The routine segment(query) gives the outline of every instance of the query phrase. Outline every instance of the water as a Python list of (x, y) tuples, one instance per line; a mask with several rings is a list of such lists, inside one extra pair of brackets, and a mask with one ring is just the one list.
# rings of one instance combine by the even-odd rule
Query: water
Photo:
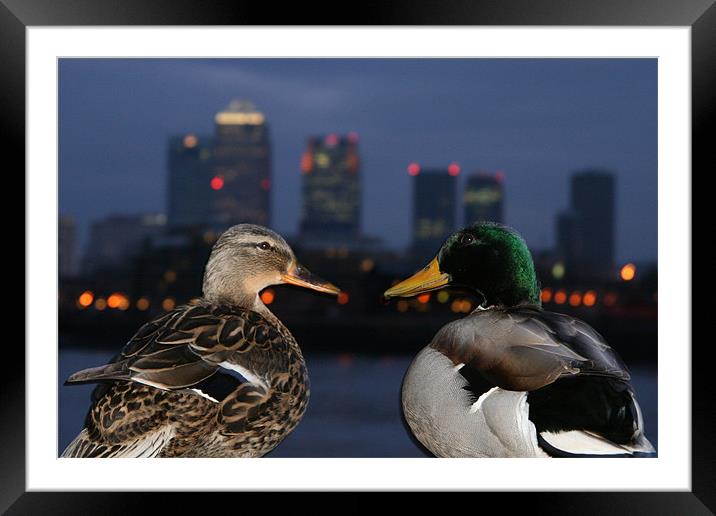
[[(410, 356), (360, 356), (343, 354), (339, 355), (310, 355), (306, 357), (311, 379), (311, 399), (306, 413), (298, 427), (269, 455), (273, 457), (424, 457), (423, 452), (414, 444), (402, 422), (400, 414), (399, 394), (402, 378), (412, 359)], [(59, 358), (59, 451), (63, 450), (82, 428), (93, 385), (63, 386), (63, 382), (69, 375), (77, 370), (106, 363), (115, 353), (104, 351), (75, 350), (70, 348), (61, 350)], [(635, 368), (631, 369), (633, 381), (644, 416), (647, 437), (657, 447), (657, 381), (655, 368)]]

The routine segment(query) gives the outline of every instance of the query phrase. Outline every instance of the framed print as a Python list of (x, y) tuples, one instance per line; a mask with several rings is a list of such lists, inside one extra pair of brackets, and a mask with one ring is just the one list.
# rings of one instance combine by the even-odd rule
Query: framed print
[[(127, 499), (127, 491), (476, 491), (529, 491), (534, 503), (564, 514), (578, 502), (588, 512), (644, 510), (659, 513), (708, 513), (714, 510), (712, 429), (704, 347), (692, 346), (691, 170), (705, 158), (713, 82), (716, 10), (709, 1), (653, 6), (646, 2), (601, 6), (584, 3), (477, 5), (460, 1), (448, 7), (368, 6), (356, 14), (355, 26), (239, 4), (232, 9), (155, 1), (151, 6), (3, 1), (2, 18), (6, 144), (17, 156), (25, 127), (26, 213), (26, 349), (14, 359), (3, 394), (3, 508), (20, 515), (51, 504), (96, 512), (115, 499), (124, 512), (150, 495)], [(489, 413), (493, 406), (522, 422), (502, 424)]]

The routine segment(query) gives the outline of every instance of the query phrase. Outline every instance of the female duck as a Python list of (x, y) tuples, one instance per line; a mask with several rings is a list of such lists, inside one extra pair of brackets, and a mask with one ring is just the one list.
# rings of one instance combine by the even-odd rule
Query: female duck
[(304, 414), (309, 394), (308, 376), (301, 350), (291, 334), (260, 300), (259, 292), (270, 284), (289, 283), (332, 294), (340, 292), (336, 287), (313, 276), (298, 263), (288, 244), (276, 233), (260, 226), (242, 224), (230, 228), (216, 242), (206, 266), (203, 284), (203, 298), (175, 309), (144, 325), (110, 364), (74, 373), (67, 383), (102, 382), (93, 393), (93, 403), (86, 418), (85, 427), (63, 453), (62, 457), (259, 457), (270, 451), (292, 431)]
[(386, 298), (413, 296), (449, 285), (471, 288), (483, 296), (484, 302), (473, 313), (442, 328), (427, 347), (417, 355), (405, 376), (402, 389), (402, 405), (405, 418), (415, 437), (437, 457), (572, 457), (595, 456), (627, 457), (654, 454), (654, 449), (644, 435), (641, 411), (635, 397), (626, 366), (599, 334), (583, 321), (541, 309), (540, 292), (530, 252), (521, 237), (506, 227), (492, 223), (477, 223), (450, 236), (427, 268), (384, 292)]

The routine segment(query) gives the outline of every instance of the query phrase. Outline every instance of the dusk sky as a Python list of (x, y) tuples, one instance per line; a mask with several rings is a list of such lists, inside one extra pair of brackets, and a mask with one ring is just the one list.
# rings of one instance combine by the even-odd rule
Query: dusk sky
[(363, 187), (363, 232), (383, 238), (389, 247), (403, 248), (411, 239), (412, 185), (405, 168), (413, 160), (427, 167), (446, 167), (452, 160), (460, 163), (464, 175), (474, 170), (504, 171), (506, 178), (505, 222), (520, 231), (534, 250), (554, 246), (556, 213), (568, 206), (569, 174), (582, 168), (605, 168), (617, 174), (617, 260), (656, 260), (657, 247), (657, 59), (232, 59), (61, 59), (59, 67), (59, 212), (75, 216), (84, 245), (90, 222), (112, 213), (166, 212), (168, 137), (184, 133), (212, 134), (214, 114), (235, 98), (252, 101), (267, 117), (273, 143), (272, 226), (286, 235), (296, 234), (300, 209), (300, 161), (308, 136), (354, 131), (359, 134)]

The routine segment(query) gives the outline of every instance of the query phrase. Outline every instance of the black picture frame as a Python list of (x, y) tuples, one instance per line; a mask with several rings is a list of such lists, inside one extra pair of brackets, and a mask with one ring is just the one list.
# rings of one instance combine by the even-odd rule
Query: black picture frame
[[(339, 9), (335, 2), (325, 5), (297, 3), (179, 0), (0, 0), (0, 96), (3, 156), (19, 158), (15, 170), (25, 166), (25, 29), (32, 26), (95, 25), (322, 25), (548, 25), (691, 26), (692, 60), (692, 171), (702, 169), (704, 175), (714, 169), (710, 151), (716, 117), (714, 95), (716, 88), (716, 7), (713, 0), (557, 0), (547, 1), (525, 0), (483, 1), (479, 0), (376, 2), (355, 3), (352, 9)], [(644, 514), (713, 514), (716, 509), (716, 456), (713, 435), (713, 416), (716, 412), (716, 402), (711, 394), (708, 355), (711, 342), (692, 347), (692, 491), (688, 492), (540, 493), (502, 494), (479, 494), (479, 504), (485, 511), (500, 496), (500, 503), (528, 503), (532, 512), (599, 514), (639, 513)], [(151, 494), (111, 493), (55, 493), (25, 492), (25, 351), (16, 341), (4, 343), (4, 359), (3, 386), (0, 390), (0, 434), (2, 438), (0, 449), (0, 509), (10, 514), (83, 513), (125, 513), (161, 503), (164, 512), (187, 503), (180, 493)], [(363, 502), (353, 501), (340, 504), (347, 511), (359, 511)], [(242, 506), (257, 497), (241, 494)], [(693, 270), (699, 270), (698, 255), (693, 254)], [(296, 494), (290, 504), (302, 504)], [(701, 311), (693, 302), (695, 316)], [(274, 499), (272, 509), (281, 510)]]

